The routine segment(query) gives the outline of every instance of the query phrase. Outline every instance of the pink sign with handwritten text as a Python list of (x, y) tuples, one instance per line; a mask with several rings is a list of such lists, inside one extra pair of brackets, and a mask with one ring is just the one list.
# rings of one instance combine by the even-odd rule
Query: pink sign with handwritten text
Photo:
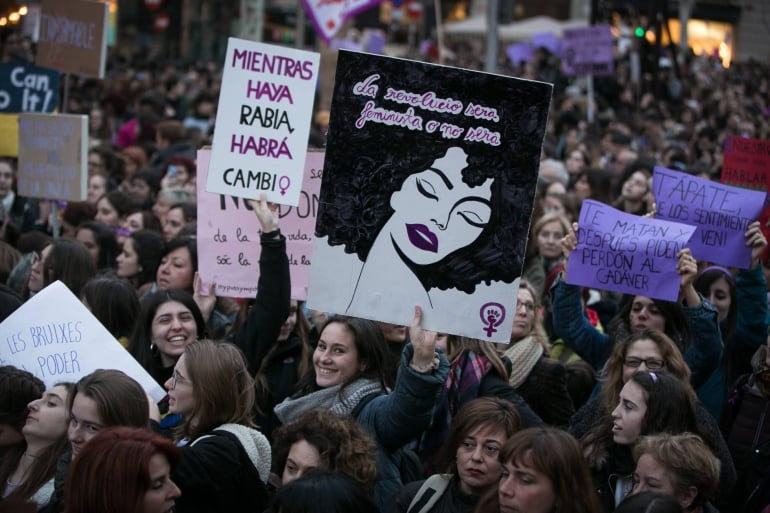
[[(226, 297), (252, 297), (256, 295), (259, 272), (259, 259), (261, 250), (259, 241), (260, 227), (258, 219), (249, 205), (242, 199), (205, 191), (205, 179), (209, 166), (211, 151), (202, 149), (198, 153), (198, 214), (197, 235), (199, 270), (205, 290), (212, 281), (216, 284), (215, 295)], [(301, 300), (306, 299), (309, 270), (312, 253), (312, 245), (324, 158), (324, 152), (307, 152), (306, 162), (302, 189), (299, 195), (299, 204), (295, 207), (281, 205), (279, 211), (281, 231), (287, 239), (287, 253), (289, 260), (292, 286), (291, 298)]]

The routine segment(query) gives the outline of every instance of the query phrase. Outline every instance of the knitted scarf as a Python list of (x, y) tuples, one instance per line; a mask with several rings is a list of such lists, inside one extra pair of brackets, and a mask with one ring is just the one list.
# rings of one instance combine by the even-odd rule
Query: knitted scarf
[(542, 356), (544, 351), (542, 346), (534, 337), (530, 335), (510, 345), (504, 353), (512, 363), (512, 369), (510, 374), (509, 383), (513, 388), (519, 388), (524, 382), (534, 367)]
[(274, 412), (281, 422), (285, 424), (295, 419), (306, 411), (316, 408), (328, 409), (333, 413), (342, 415), (351, 413), (360, 400), (371, 393), (383, 391), (380, 383), (376, 380), (362, 378), (350, 383), (342, 389), (342, 385), (337, 385), (319, 390), (298, 398), (288, 398), (274, 408)]
[(478, 397), (481, 380), (492, 368), (492, 364), (486, 356), (477, 354), (471, 351), (465, 351), (452, 362), (448, 377), (438, 398), (431, 424), (419, 440), (417, 451), (423, 463), (426, 475), (436, 473), (435, 468), (434, 458), (447, 435), (452, 419), (464, 404)]

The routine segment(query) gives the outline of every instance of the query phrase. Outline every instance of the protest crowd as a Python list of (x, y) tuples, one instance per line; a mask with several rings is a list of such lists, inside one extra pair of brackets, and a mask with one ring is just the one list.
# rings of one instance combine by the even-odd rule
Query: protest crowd
[[(212, 145), (222, 73), (218, 64), (184, 65), (111, 57), (104, 80), (70, 77), (65, 112), (88, 115), (88, 196), (86, 202), (55, 202), (17, 194), (17, 160), (0, 158), (0, 323), (50, 284), (60, 280), (167, 393), (159, 403), (123, 371), (104, 369), (46, 388), (42, 380), (5, 359), (0, 371), (0, 511), (41, 511), (49, 513), (163, 512), (598, 513), (615, 512), (770, 513), (770, 335), (768, 331), (770, 256), (759, 215), (740, 226), (751, 264), (741, 268), (718, 265), (659, 234), (655, 251), (676, 261), (678, 300), (671, 301), (574, 284), (565, 273), (575, 259), (606, 269), (599, 282), (641, 289), (653, 274), (623, 274), (608, 251), (622, 234), (616, 233), (588, 257), (581, 245), (591, 234), (578, 220), (588, 199), (626, 214), (653, 217), (659, 213), (652, 181), (655, 165), (720, 184), (728, 137), (770, 141), (770, 65), (766, 62), (733, 63), (728, 69), (712, 57), (688, 55), (675, 75), (670, 64), (634, 83), (626, 56), (617, 58), (615, 75), (596, 79), (594, 121), (588, 122), (584, 82), (562, 75), (556, 56), (541, 48), (530, 62), (515, 64), (500, 58), (500, 73), (554, 84), (522, 274), (508, 345), (422, 329), (422, 308), (400, 326), (311, 309), (293, 298), (286, 241), (277, 207), (264, 199), (250, 203), (260, 227), (259, 283), (255, 297), (231, 298), (208, 294), (198, 274), (197, 220), (197, 150)], [(2, 62), (30, 59), (34, 47), (14, 34), (4, 40)], [(324, 149), (330, 113), (317, 108), (312, 119), (308, 148)], [(451, 65), (481, 70), (481, 57), (459, 45)], [(0, 329), (0, 343), (12, 345), (12, 334)]]

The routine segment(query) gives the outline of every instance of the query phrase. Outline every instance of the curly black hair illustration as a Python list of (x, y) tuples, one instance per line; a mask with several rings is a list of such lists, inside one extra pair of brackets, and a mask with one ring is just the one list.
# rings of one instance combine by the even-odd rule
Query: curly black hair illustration
[[(404, 70), (403, 61), (342, 51), (339, 57), (328, 139), (322, 188), (315, 236), (326, 236), (330, 245), (344, 245), (345, 251), (365, 261), (378, 234), (393, 212), (389, 199), (408, 176), (425, 170), (451, 147), (463, 148), (468, 164), (462, 171), (463, 182), (475, 188), (491, 178), (491, 217), (479, 237), (472, 243), (453, 252), (434, 264), (422, 265), (406, 262), (427, 290), (453, 288), (471, 294), (477, 285), (494, 281), (512, 282), (520, 275), (533, 205), (533, 196), (551, 93), (549, 84), (414, 62)], [(464, 111), (456, 114), (414, 107), (414, 115), (423, 118), (422, 131), (367, 120), (359, 130), (355, 125), (366, 103), (374, 100), (376, 107), (406, 113), (408, 106), (383, 99), (387, 87), (422, 94), (432, 91), (438, 97), (462, 101)], [(499, 134), (500, 145), (464, 139), (472, 127), (484, 127)], [(441, 129), (428, 133), (425, 123), (430, 120), (454, 125), (465, 129), (459, 138), (446, 137)], [(498, 121), (479, 119), (464, 113), (470, 104), (497, 109)], [(354, 86), (375, 74), (380, 76), (373, 82), (378, 88), (376, 98), (352, 93)]]

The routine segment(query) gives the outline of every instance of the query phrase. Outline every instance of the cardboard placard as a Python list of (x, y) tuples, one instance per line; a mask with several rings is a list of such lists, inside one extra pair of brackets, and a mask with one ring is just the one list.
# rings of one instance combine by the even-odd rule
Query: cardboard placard
[[(203, 281), (203, 290), (207, 290), (212, 281), (216, 284), (215, 295), (227, 297), (256, 297), (259, 274), (258, 264), (261, 252), (259, 237), (260, 225), (256, 215), (244, 199), (206, 192), (204, 185), (210, 158), (210, 150), (200, 150), (197, 157), (198, 175), (198, 211), (197, 236), (199, 273)], [(307, 296), (307, 285), (312, 253), (312, 243), (323, 165), (324, 153), (310, 151), (307, 156), (302, 190), (298, 207), (280, 205), (279, 212), (281, 232), (285, 235), (291, 276), (291, 299), (305, 300)]]
[(722, 184), (658, 166), (654, 167), (653, 188), (656, 204), (656, 217), (683, 223), (698, 227), (689, 246), (696, 259), (744, 269), (750, 268), (751, 248), (747, 246), (744, 234), (749, 224), (756, 220), (761, 212), (765, 201), (766, 193)]
[(586, 27), (564, 29), (562, 44), (562, 71), (569, 76), (585, 76), (590, 74), (596, 76), (612, 75), (614, 71), (613, 38), (610, 25), (597, 25)]
[(19, 116), (19, 146), (18, 191), (21, 196), (29, 197), (70, 201), (85, 201), (87, 194), (87, 167), (88, 117), (84, 115), (46, 114), (38, 114), (24, 113)]
[(570, 255), (567, 266), (566, 283), (670, 301), (677, 301), (681, 279), (676, 269), (679, 251), (686, 248), (695, 230), (693, 226), (647, 217), (631, 215), (594, 200), (583, 200), (579, 219), (578, 242), (576, 249)]
[(85, 77), (104, 78), (107, 48), (107, 29), (109, 18), (109, 4), (90, 0), (43, 0), (36, 57), (36, 64), (43, 67), (55, 69), (65, 73), (71, 73)]
[(0, 63), (0, 112), (10, 113), (29, 112), (41, 112), (50, 113), (56, 109), (58, 102), (59, 80), (59, 73), (53, 70), (20, 63)]

